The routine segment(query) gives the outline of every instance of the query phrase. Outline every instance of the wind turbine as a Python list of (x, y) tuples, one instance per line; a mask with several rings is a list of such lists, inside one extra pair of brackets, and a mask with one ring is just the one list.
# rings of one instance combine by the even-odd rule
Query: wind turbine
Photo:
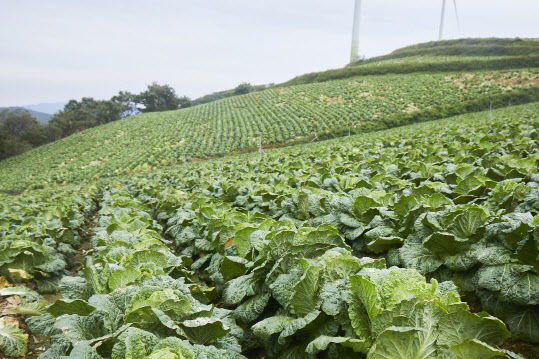
[(359, 44), (360, 24), (360, 20), (361, 8), (362, 0), (355, 0), (355, 4), (353, 24), (352, 42), (350, 62), (352, 63), (359, 60)]
[[(443, 37), (444, 25), (445, 20), (445, 16), (446, 0), (443, 0), (442, 5), (442, 10), (440, 23), (439, 36), (439, 41), (441, 41)], [(459, 36), (460, 38), (460, 21), (459, 19), (457, 5), (456, 0), (453, 0), (457, 23)]]

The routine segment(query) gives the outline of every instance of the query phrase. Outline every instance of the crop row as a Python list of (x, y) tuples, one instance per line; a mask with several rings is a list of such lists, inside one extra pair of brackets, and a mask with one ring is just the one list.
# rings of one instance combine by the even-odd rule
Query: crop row
[[(92, 248), (85, 259), (83, 268), (77, 276), (64, 276), (60, 282), (62, 298), (43, 308), (24, 311), (28, 305), (18, 309), (24, 314), (31, 315), (26, 322), (32, 333), (51, 337), (51, 343), (41, 359), (62, 357), (79, 358), (237, 358), (266, 356), (283, 358), (293, 356), (299, 358), (331, 357), (352, 358), (362, 354), (370, 358), (406, 358), (417, 355), (438, 356), (449, 358), (478, 358), (490, 355), (512, 358), (519, 356), (489, 345), (511, 336), (502, 322), (486, 313), (473, 314), (460, 299), (452, 282), (429, 281), (413, 269), (386, 268), (384, 259), (358, 258), (333, 226), (298, 227), (290, 220), (275, 221), (263, 215), (239, 212), (210, 196), (200, 197), (154, 182), (141, 180), (124, 186), (114, 183), (105, 186), (91, 242)], [(5, 294), (40, 297), (30, 291), (11, 287)], [(19, 342), (19, 347), (9, 347), (8, 355), (24, 354), (24, 346)], [(163, 227), (174, 240), (163, 238)], [(38, 305), (43, 301), (29, 302)]]
[[(494, 346), (510, 336), (532, 342), (538, 342), (539, 180), (537, 172), (539, 156), (538, 104), (509, 109), (390, 130), (385, 132), (266, 152), (261, 158), (251, 154), (192, 164), (126, 177), (119, 182), (86, 187), (54, 187), (5, 198), (9, 202), (2, 212), (15, 218), (57, 211), (38, 204), (58, 205), (63, 218), (77, 219), (95, 210), (95, 197), (102, 192), (91, 248), (78, 275), (62, 277), (59, 287), (63, 298), (48, 306), (37, 294), (11, 286), (0, 290), (0, 294), (25, 296), (27, 302), (10, 312), (32, 316), (25, 321), (33, 333), (51, 336), (51, 345), (42, 358), (211, 358), (227, 357), (316, 358), (354, 357), (383, 358), (437, 357), (452, 358), (519, 357)], [(24, 351), (20, 332), (11, 342), (0, 341), (3, 350), (10, 355)], [(473, 313), (460, 297), (477, 297), (485, 312)], [(12, 236), (23, 225), (8, 218), (7, 236)], [(0, 331), (17, 332), (16, 328), (4, 323)], [(79, 211), (64, 212), (69, 203)]]
[(87, 218), (96, 208), (95, 200), (99, 192), (98, 187), (94, 185), (83, 185), (80, 186), (56, 187), (33, 191), (21, 196), (2, 196), (0, 204), (0, 276), (5, 276), (11, 283), (29, 280), (36, 284), (42, 293), (48, 293), (55, 292), (59, 277), (64, 274), (72, 262), (72, 258), (75, 253), (74, 247), (80, 244)]
[(477, 296), (486, 310), (505, 320), (515, 337), (534, 342), (539, 341), (539, 251), (539, 177), (537, 171), (539, 156), (539, 124), (534, 117), (538, 105), (531, 105), (517, 110), (498, 111), (492, 120), (485, 114), (466, 116), (462, 120), (410, 127), (356, 140), (323, 143), (299, 150), (287, 149), (269, 155), (261, 163), (238, 158), (211, 162), (152, 174), (157, 181), (183, 190), (206, 193), (232, 206), (254, 214), (261, 213), (275, 220), (290, 220), (298, 227), (330, 224), (337, 228), (358, 257), (367, 256), (384, 257), (390, 265), (416, 269), (430, 278), (455, 281), (462, 292)]
[(445, 107), (447, 112), (459, 113), (478, 109), (474, 101), (480, 101), (483, 110), (492, 99), (496, 106), (507, 106), (508, 98), (501, 103), (495, 102), (501, 96), (509, 96), (517, 91), (532, 91), (537, 83), (537, 71), (533, 69), (503, 72), (462, 74), (458, 73), (398, 75), (361, 77), (337, 81), (275, 89), (238, 96), (183, 110), (140, 115), (82, 132), (14, 158), (0, 162), (0, 191), (15, 191), (50, 183), (108, 177), (196, 159), (222, 155), (241, 150), (258, 148), (260, 135), (264, 146), (296, 139), (343, 131), (357, 133), (403, 124), (425, 112), (421, 120), (441, 118), (438, 108)]

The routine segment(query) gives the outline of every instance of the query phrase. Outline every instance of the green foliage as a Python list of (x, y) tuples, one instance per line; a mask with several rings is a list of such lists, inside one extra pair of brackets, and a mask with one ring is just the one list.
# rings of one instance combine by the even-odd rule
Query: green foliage
[(234, 89), (234, 95), (241, 95), (246, 94), (252, 91), (253, 87), (251, 84), (243, 82)]
[(65, 105), (64, 109), (54, 116), (49, 125), (58, 127), (62, 132), (62, 137), (66, 137), (82, 130), (94, 127), (101, 124), (106, 124), (121, 119), (120, 114), (121, 110), (119, 105), (112, 101), (100, 101), (84, 97), (81, 101), (71, 100)]
[(0, 160), (23, 153), (32, 149), (84, 130), (108, 123), (143, 112), (167, 111), (191, 106), (191, 100), (186, 96), (178, 97), (170, 86), (153, 83), (147, 90), (137, 95), (127, 92), (121, 91), (109, 100), (96, 100), (85, 96), (81, 101), (71, 100), (66, 104), (63, 110), (55, 114), (49, 123), (40, 125), (29, 111), (20, 109), (0, 111)]
[(50, 304), (45, 300), (38, 300), (40, 301), (29, 303), (23, 303), (16, 306), (7, 307), (2, 313), (8, 314), (23, 315), (30, 317), (31, 316), (36, 316), (40, 315), (45, 314), (47, 308)]
[(4, 110), (0, 112), (0, 127), (3, 134), (8, 134), (17, 137), (23, 134), (25, 130), (31, 127), (39, 125), (38, 124), (37, 120), (31, 116), (29, 112), (24, 110), (18, 110), (12, 111)]
[[(1, 245), (7, 244), (0, 257), (8, 274), (40, 277), (47, 268), (56, 279), (62, 274), (41, 258), (54, 258), (79, 240), (79, 228), (97, 207), (90, 247), (78, 275), (60, 280), (63, 297), (47, 308), (47, 313), (28, 320), (29, 327), (51, 336), (51, 345), (42, 357), (137, 358), (245, 358), (256, 354), (270, 358), (289, 357), (448, 358), (517, 357), (496, 347), (509, 336), (533, 342), (538, 340), (537, 296), (538, 233), (536, 218), (539, 213), (537, 162), (537, 104), (474, 115), (405, 127), (373, 134), (271, 151), (261, 159), (252, 154), (180, 166), (77, 187), (53, 187), (13, 196), (2, 195)], [(458, 291), (477, 296), (486, 312), (472, 313)], [(0, 294), (32, 297), (33, 292), (15, 287), (2, 288)], [(19, 246), (35, 254), (20, 257)], [(31, 302), (39, 304), (39, 298), (34, 295)]]
[[(411, 123), (435, 120), (457, 114), (489, 109), (492, 100), (494, 108), (539, 100), (539, 91), (536, 86), (531, 86), (538, 78), (537, 69), (506, 72), (451, 73), (374, 76), (268, 90), (227, 98), (221, 101), (173, 112), (149, 113), (117, 121), (79, 133), (18, 157), (0, 162), (0, 191), (19, 191), (56, 182), (90, 180), (149, 170), (199, 159), (258, 149), (261, 135), (263, 146), (311, 142), (315, 137), (320, 140), (400, 126)], [(464, 182), (458, 190), (464, 190), (472, 183)], [(78, 113), (86, 110), (73, 110)]]
[[(243, 226), (227, 225), (210, 216), (229, 216), (230, 209), (214, 199), (269, 216), (275, 220), (290, 220), (297, 226), (318, 226), (325, 223), (334, 225), (357, 255), (383, 255), (390, 264), (416, 269), (429, 277), (451, 279), (465, 291), (473, 292), (483, 300), (484, 308), (504, 320), (516, 337), (537, 342), (538, 322), (536, 317), (537, 255), (534, 219), (539, 208), (535, 197), (537, 182), (536, 168), (528, 165), (538, 160), (536, 151), (527, 152), (525, 162), (521, 158), (521, 151), (537, 141), (533, 115), (536, 105), (494, 112), (492, 120), (485, 114), (453, 119), (438, 124), (418, 125), (356, 140), (322, 143), (301, 148), (280, 150), (258, 163), (251, 156), (248, 168), (239, 169), (237, 159), (226, 159), (155, 173), (155, 178), (188, 191), (202, 189), (213, 196), (202, 204), (194, 198), (175, 214), (161, 214), (169, 223), (168, 233), (175, 237), (175, 244), (192, 256), (197, 270), (208, 268), (204, 277), (217, 281), (227, 276), (229, 282), (222, 287), (226, 305), (236, 306), (251, 298), (260, 288), (254, 272), (246, 265), (248, 272), (234, 279), (228, 273), (218, 273), (218, 268), (229, 261), (215, 254), (209, 258), (205, 247), (197, 240), (214, 221), (226, 238), (236, 235), (230, 249), (249, 261), (256, 261), (258, 252), (273, 260), (288, 251), (294, 252), (301, 235), (289, 230), (269, 235), (273, 225), (258, 231), (262, 218), (254, 218)], [(317, 289), (332, 294), (340, 292), (336, 287), (301, 286), (311, 275), (303, 271), (314, 264), (310, 263), (285, 273), (273, 272), (267, 289), (288, 312), (305, 305), (299, 312), (303, 316), (316, 306), (312, 295)], [(321, 304), (329, 313), (335, 313), (340, 304), (334, 300)], [(289, 259), (280, 259), (275, 271), (291, 267)], [(505, 152), (503, 142), (511, 138), (514, 144), (510, 153)], [(209, 207), (214, 208), (209, 217), (200, 217)], [(317, 248), (308, 248), (305, 253), (317, 253)], [(210, 243), (218, 238), (207, 237)], [(154, 177), (146, 173), (141, 178)], [(231, 197), (226, 192), (238, 193)], [(508, 208), (516, 213), (504, 212)], [(242, 314), (240, 318), (252, 318)], [(235, 253), (220, 253), (227, 256)]]
[(0, 111), (0, 160), (23, 153), (31, 149), (32, 147), (31, 141), (28, 140), (29, 135), (34, 132), (34, 129), (40, 127), (36, 119), (30, 115), (29, 111), (17, 109), (18, 110), (12, 111), (4, 110)]
[(178, 109), (180, 105), (184, 106), (188, 104), (189, 99), (185, 98), (180, 99), (176, 94), (174, 89), (168, 85), (160, 85), (154, 81), (152, 84), (148, 85), (147, 90), (138, 94), (135, 101), (143, 106), (140, 110), (142, 112), (154, 112), (174, 110)]
[[(96, 204), (94, 200), (99, 191), (96, 185), (85, 185), (43, 189), (35, 191), (21, 197), (8, 196), (2, 199), (0, 206), (0, 222), (6, 224), (0, 228), (0, 275), (4, 276), (12, 283), (32, 281), (38, 285), (42, 292), (53, 292), (60, 275), (64, 273), (74, 253), (72, 246), (78, 245), (87, 216), (95, 210)], [(24, 287), (13, 287), (0, 290), (3, 295), (19, 295), (24, 296), (24, 291), (30, 291)]]
[(26, 354), (27, 350), (26, 346), (28, 339), (28, 335), (24, 334), (23, 330), (18, 328), (15, 323), (11, 323), (7, 321), (1, 320), (0, 323), (0, 350), (9, 356), (18, 357)]
[[(194, 106), (203, 104), (219, 100), (230, 97), (257, 91), (263, 91), (269, 87), (273, 86), (275, 84), (261, 85), (254, 85), (242, 83), (234, 89), (216, 92), (208, 95), (203, 96), (192, 101), (191, 104)], [(238, 91), (244, 93), (238, 93), (237, 89), (241, 91)]]

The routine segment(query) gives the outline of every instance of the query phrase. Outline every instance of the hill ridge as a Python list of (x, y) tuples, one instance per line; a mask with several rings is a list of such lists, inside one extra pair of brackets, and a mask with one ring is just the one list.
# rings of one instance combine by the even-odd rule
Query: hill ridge
[[(387, 55), (378, 56), (355, 63), (349, 64), (343, 68), (310, 73), (298, 76), (275, 86), (282, 87), (302, 84), (322, 82), (358, 76), (393, 74), (401, 74), (419, 72), (493, 70), (539, 67), (539, 39), (501, 39), (497, 38), (475, 39), (466, 39), (435, 41), (412, 45), (396, 50)], [(405, 59), (412, 58), (409, 62), (392, 63), (391, 60)], [(431, 61), (417, 61), (417, 57)]]

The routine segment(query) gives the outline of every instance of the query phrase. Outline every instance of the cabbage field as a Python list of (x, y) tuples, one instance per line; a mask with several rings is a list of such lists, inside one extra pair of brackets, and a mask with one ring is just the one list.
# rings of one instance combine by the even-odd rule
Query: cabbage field
[(538, 354), (539, 329), (539, 104), (535, 103), (327, 141), (174, 166), (165, 169), (63, 185), (55, 185), (14, 195), (0, 195), (0, 310), (0, 349), (8, 356), (97, 359), (268, 358), (400, 358), (405, 359), (533, 358)]
[(265, 90), (176, 111), (152, 113), (131, 117), (87, 130), (0, 162), (0, 191), (19, 191), (51, 184), (109, 177), (258, 148), (261, 140), (264, 146), (282, 144), (290, 140), (308, 142), (315, 138), (361, 133), (403, 125), (414, 122), (438, 119), (451, 115), (488, 109), (492, 101), (494, 109), (508, 105), (539, 100), (539, 73), (536, 68), (510, 71), (436, 73), (355, 77), (343, 80)]

